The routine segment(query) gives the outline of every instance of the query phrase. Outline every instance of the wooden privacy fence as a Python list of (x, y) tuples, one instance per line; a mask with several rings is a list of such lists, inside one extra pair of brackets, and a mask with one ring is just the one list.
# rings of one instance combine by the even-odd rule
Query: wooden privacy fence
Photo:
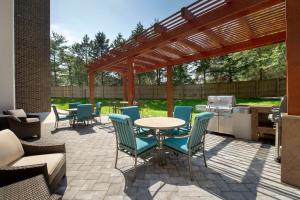
[[(208, 95), (234, 95), (238, 98), (272, 97), (276, 97), (285, 95), (286, 91), (286, 79), (269, 79), (271, 80), (249, 81), (245, 81), (229, 83), (213, 83), (193, 85), (184, 85), (174, 86), (174, 99), (206, 99)], [(167, 94), (166, 89), (166, 85), (136, 85), (135, 92), (137, 99), (165, 99)], [(51, 87), (51, 97), (75, 97), (80, 98), (89, 97), (89, 91), (88, 87), (76, 86), (62, 86), (58, 87)], [(95, 88), (95, 98), (123, 98), (122, 90), (122, 86), (99, 86)]]

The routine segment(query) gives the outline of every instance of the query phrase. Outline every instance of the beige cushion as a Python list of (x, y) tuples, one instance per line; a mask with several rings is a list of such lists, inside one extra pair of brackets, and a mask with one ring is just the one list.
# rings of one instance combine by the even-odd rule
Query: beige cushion
[(30, 156), (26, 156), (21, 158), (12, 164), (11, 166), (17, 167), (20, 166), (25, 166), (38, 164), (42, 164), (46, 163), (47, 165), (48, 172), (50, 184), (52, 182), (55, 177), (58, 173), (65, 162), (65, 154), (61, 153), (55, 153), (53, 154), (47, 154)]
[(5, 130), (0, 131), (0, 167), (6, 166), (11, 163), (17, 160), (23, 156), (24, 155), (24, 151), (22, 145), (19, 140), (13, 132), (7, 129)]
[(35, 122), (39, 122), (40, 121), (39, 118), (26, 118), (26, 122), (30, 123)]
[(23, 109), (17, 109), (15, 110), (9, 110), (6, 112), (10, 115), (12, 115), (19, 118), (27, 118), (27, 115)]

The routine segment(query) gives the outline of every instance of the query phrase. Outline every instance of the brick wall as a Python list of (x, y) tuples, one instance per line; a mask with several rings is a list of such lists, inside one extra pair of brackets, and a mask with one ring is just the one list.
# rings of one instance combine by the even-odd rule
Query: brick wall
[(15, 0), (15, 74), (16, 96), (16, 107), (25, 109), (28, 112), (44, 112), (50, 110), (50, 63), (49, 59), (50, 41), (50, 0)]

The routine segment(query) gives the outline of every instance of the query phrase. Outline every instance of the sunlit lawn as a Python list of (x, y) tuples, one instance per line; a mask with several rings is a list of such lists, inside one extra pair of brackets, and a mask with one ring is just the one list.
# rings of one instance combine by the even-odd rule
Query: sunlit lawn
[[(167, 114), (166, 110), (167, 108), (166, 104), (166, 100), (142, 100), (141, 112), (142, 116), (146, 117), (147, 116), (166, 116)], [(243, 105), (258, 106), (278, 106), (280, 102), (280, 99), (272, 98), (246, 98), (244, 99), (237, 99), (237, 104)], [(90, 101), (88, 99), (80, 98), (60, 98), (56, 97), (51, 99), (53, 104), (57, 104), (55, 105), (60, 109), (64, 110), (68, 108), (68, 103), (72, 102), (76, 102), (87, 103)], [(199, 99), (195, 100), (176, 100), (174, 101), (175, 105), (185, 105), (194, 106), (200, 104), (206, 104), (207, 100), (202, 99)], [(96, 98), (95, 103), (99, 101), (103, 103), (102, 112), (105, 115), (112, 112), (111, 103), (113, 101), (118, 99), (102, 99)], [(198, 112), (194, 108), (194, 113)]]

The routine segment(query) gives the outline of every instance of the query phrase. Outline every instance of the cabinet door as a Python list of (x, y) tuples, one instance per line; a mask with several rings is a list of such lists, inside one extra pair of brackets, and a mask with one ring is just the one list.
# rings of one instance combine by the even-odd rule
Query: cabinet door
[(250, 140), (251, 138), (252, 129), (251, 126), (251, 114), (238, 113), (234, 113), (233, 116), (233, 134), (237, 137), (235, 138), (246, 139)]
[(211, 118), (208, 124), (208, 126), (207, 130), (211, 132), (218, 132), (218, 116), (216, 115), (214, 115), (213, 118)]
[(225, 113), (219, 116), (219, 132), (222, 133), (228, 134), (232, 134), (232, 123), (233, 125), (232, 119), (232, 115), (230, 114), (225, 114)]

